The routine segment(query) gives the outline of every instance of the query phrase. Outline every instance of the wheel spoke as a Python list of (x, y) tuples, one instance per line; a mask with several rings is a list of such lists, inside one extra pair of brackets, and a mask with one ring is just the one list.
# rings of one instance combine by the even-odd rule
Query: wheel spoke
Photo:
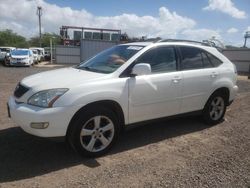
[(93, 134), (94, 130), (86, 129), (83, 128), (81, 132), (81, 136), (88, 136)]
[(216, 106), (215, 100), (214, 101), (213, 100), (211, 104), (213, 107)]
[(113, 125), (114, 124), (110, 123), (108, 124), (103, 127), (102, 128), (103, 132), (105, 132), (113, 129)]
[(215, 112), (215, 114), (214, 118), (218, 119), (219, 114), (216, 110)]
[(215, 112), (213, 109), (210, 113), (210, 114), (213, 119)]
[(94, 119), (94, 125), (97, 130), (100, 126), (100, 124), (101, 116), (96, 116)]
[(218, 106), (218, 108), (220, 111), (223, 110), (223, 106)]
[(216, 106), (219, 106), (221, 103), (221, 99), (219, 98), (217, 98), (216, 103), (215, 102)]
[(92, 137), (89, 143), (86, 148), (90, 151), (92, 151), (95, 143), (96, 141), (97, 140), (93, 137)]
[(105, 147), (106, 146), (109, 144), (109, 140), (102, 134), (100, 138), (99, 139)]

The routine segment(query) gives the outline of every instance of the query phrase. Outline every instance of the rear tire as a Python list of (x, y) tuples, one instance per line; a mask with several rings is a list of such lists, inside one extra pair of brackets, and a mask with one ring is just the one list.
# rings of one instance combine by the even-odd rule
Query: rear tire
[(203, 110), (203, 118), (206, 124), (210, 125), (214, 125), (217, 124), (223, 120), (225, 114), (226, 108), (226, 102), (225, 98), (227, 98), (221, 92), (217, 92), (213, 94), (212, 94), (206, 104)]
[(103, 107), (96, 108), (92, 108), (82, 113), (80, 113), (72, 123), (70, 127), (71, 127), (68, 134), (68, 140), (71, 146), (81, 155), (87, 157), (97, 157), (102, 155), (109, 151), (116, 141), (118, 137), (120, 130), (119, 119), (118, 121), (117, 117), (114, 112), (107, 108)]

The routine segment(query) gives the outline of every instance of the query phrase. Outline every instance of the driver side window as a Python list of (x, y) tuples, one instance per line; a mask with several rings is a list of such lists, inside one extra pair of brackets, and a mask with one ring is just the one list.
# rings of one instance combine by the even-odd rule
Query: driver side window
[(158, 47), (148, 51), (143, 54), (137, 59), (136, 64), (141, 63), (147, 63), (151, 65), (152, 73), (162, 73), (176, 71), (177, 64), (176, 59), (175, 51), (173, 47)]

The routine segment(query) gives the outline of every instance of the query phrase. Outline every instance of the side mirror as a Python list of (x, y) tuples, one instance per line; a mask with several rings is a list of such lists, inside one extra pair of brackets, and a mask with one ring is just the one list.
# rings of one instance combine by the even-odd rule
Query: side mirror
[(133, 68), (131, 74), (135, 76), (146, 75), (151, 74), (151, 65), (146, 63), (138, 63), (140, 64), (136, 64)]

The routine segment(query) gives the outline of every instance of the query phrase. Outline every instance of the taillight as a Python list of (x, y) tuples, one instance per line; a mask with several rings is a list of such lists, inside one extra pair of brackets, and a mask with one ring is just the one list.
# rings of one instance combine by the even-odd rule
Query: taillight
[(237, 69), (234, 63), (233, 62), (234, 69), (234, 73), (237, 74)]

